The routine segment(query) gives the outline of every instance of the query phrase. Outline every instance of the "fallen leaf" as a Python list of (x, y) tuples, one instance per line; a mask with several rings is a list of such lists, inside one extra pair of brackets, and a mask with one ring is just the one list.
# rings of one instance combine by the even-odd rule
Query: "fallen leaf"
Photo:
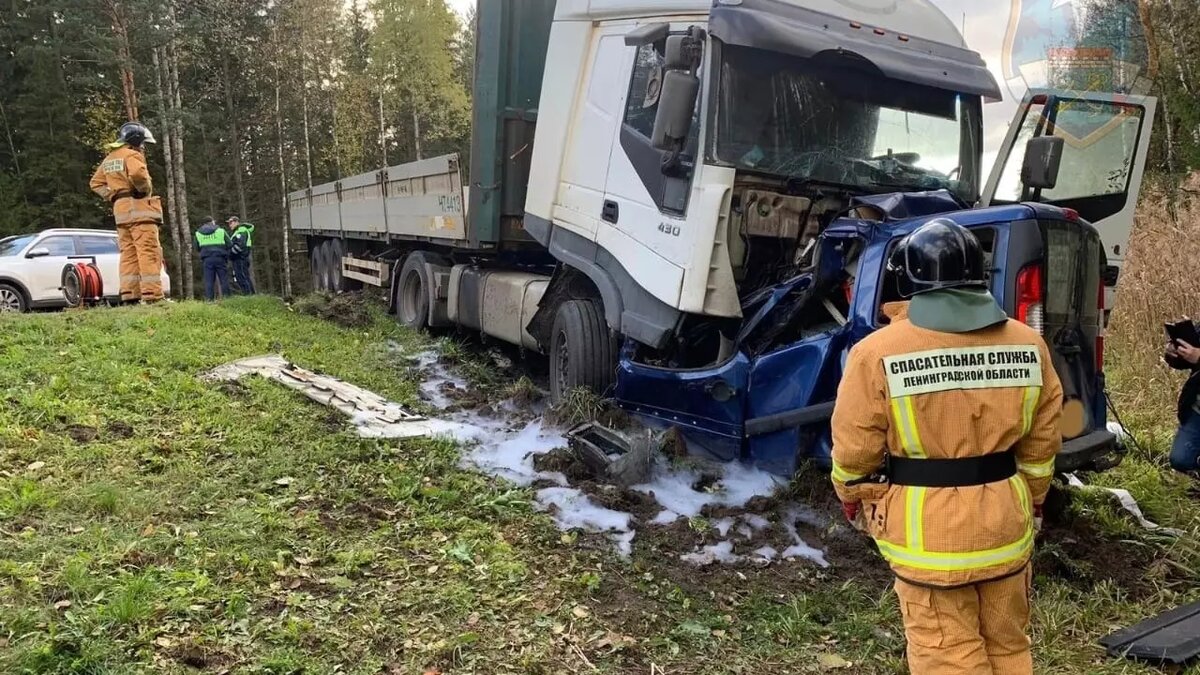
[(174, 644), (172, 640), (164, 636), (160, 636), (154, 640), (154, 644), (167, 649), (171, 648)]
[(76, 534), (84, 532), (84, 528), (83, 527), (75, 526), (70, 529), (70, 533)]
[(837, 669), (850, 668), (853, 664), (837, 654), (826, 653), (819, 656), (818, 661), (819, 665), (824, 669)]
[(473, 612), (468, 616), (467, 621), (467, 625), (472, 626), (476, 625), (480, 621), (480, 616), (478, 612)]
[(54, 609), (62, 610), (71, 607), (72, 603), (68, 600), (62, 600), (53, 604)]
[(36, 471), (46, 466), (46, 463), (43, 461), (36, 461), (31, 463), (26, 467), (28, 471)]
[(581, 619), (586, 618), (590, 615), (590, 610), (586, 606), (580, 605), (576, 605), (572, 610), (572, 614), (577, 618)]
[(142, 532), (142, 536), (147, 537), (152, 536), (156, 530), (154, 525), (151, 523), (144, 528)]
[(274, 481), (274, 484), (281, 486), (288, 486), (292, 484), (295, 479), (291, 477), (284, 477)]
[(299, 565), (304, 566), (308, 566), (315, 562), (314, 558), (294, 556), (293, 558), (295, 562)]

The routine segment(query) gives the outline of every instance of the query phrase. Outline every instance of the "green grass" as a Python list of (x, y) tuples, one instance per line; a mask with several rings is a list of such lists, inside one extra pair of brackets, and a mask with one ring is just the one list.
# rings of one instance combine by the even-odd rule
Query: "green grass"
[[(820, 656), (836, 654), (854, 663), (853, 673), (903, 673), (903, 641), (895, 599), (885, 586), (800, 564), (696, 572), (642, 544), (631, 561), (619, 560), (593, 537), (561, 532), (531, 507), (530, 492), (458, 468), (458, 447), (441, 440), (369, 441), (353, 435), (340, 419), (281, 386), (254, 378), (235, 384), (204, 384), (196, 375), (234, 358), (272, 352), (410, 404), (419, 403), (410, 365), (401, 355), (429, 348), (431, 339), (401, 329), (372, 304), (365, 325), (345, 328), (293, 311), (275, 299), (256, 299), (0, 318), (0, 550), (0, 673), (418, 673), (435, 668), (454, 673), (650, 673), (652, 664), (670, 673), (821, 673)], [(1097, 480), (1131, 488), (1153, 520), (1194, 533), (1180, 542), (1145, 534), (1100, 496), (1077, 498), (1075, 512), (1114, 539), (1137, 542), (1150, 589), (1133, 601), (1122, 586), (1038, 577), (1035, 631), (1039, 673), (1139, 673), (1145, 667), (1104, 659), (1094, 640), (1112, 629), (1195, 597), (1200, 511), (1186, 493), (1189, 484), (1140, 459)], [(443, 348), (470, 378), (505, 395), (528, 394), (532, 384), (499, 380), (490, 357), (443, 338)]]

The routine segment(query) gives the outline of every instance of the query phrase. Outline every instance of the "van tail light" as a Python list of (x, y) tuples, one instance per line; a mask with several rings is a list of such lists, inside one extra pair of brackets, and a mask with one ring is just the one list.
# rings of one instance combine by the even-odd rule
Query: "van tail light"
[(1095, 355), (1097, 372), (1103, 372), (1104, 367), (1105, 325), (1104, 313), (1106, 308), (1106, 286), (1103, 278), (1100, 279), (1098, 292), (1097, 309), (1098, 324), (1095, 345)]
[(1016, 318), (1041, 334), (1043, 333), (1044, 313), (1044, 296), (1043, 271), (1040, 264), (1033, 264), (1025, 267), (1019, 272), (1017, 277)]

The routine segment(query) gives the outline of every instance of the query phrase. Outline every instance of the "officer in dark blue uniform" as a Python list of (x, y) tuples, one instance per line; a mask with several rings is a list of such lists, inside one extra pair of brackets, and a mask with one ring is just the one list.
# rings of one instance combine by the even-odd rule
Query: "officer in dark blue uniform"
[(230, 250), (230, 236), (224, 228), (218, 227), (213, 218), (209, 216), (203, 222), (195, 237), (203, 268), (203, 275), (206, 300), (215, 300), (215, 286), (219, 282), (222, 297), (228, 297), (231, 293), (228, 274), (228, 265)]

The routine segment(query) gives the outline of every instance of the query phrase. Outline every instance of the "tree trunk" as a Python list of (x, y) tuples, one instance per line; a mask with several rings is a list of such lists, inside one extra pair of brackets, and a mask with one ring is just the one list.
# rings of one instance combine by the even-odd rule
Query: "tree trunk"
[(335, 176), (338, 181), (342, 178), (340, 147), (338, 139), (337, 97), (336, 88), (333, 92), (331, 108), (333, 124), (333, 139), (335, 167)]
[(243, 182), (242, 145), (234, 104), (228, 58), (222, 58), (223, 80), (226, 111), (228, 119), (230, 138), (233, 154), (234, 181), (238, 199), (239, 217), (248, 219), (245, 190)]
[(1173, 121), (1171, 117), (1168, 96), (1163, 96), (1161, 112), (1163, 117), (1162, 122), (1164, 131), (1165, 153), (1165, 159), (1167, 166), (1168, 173), (1174, 175), (1175, 173)]
[(312, 173), (312, 165), (308, 107), (308, 96), (307, 87), (308, 83), (307, 74), (307, 60), (304, 41), (302, 36), (301, 47), (302, 68), (301, 73), (302, 111), (303, 121), (303, 136), (305, 155), (307, 184), (310, 188), (313, 184)]
[(1149, 0), (1137, 0), (1137, 6), (1139, 18), (1147, 46), (1147, 70), (1146, 77), (1152, 81), (1156, 78), (1159, 67), (1159, 46), (1156, 34)]
[(379, 140), (381, 148), (382, 168), (386, 169), (388, 165), (387, 151), (386, 132), (384, 112), (384, 92), (382, 83), (381, 83), (379, 95)]
[(172, 35), (167, 53), (167, 63), (169, 74), (169, 87), (174, 113), (172, 143), (176, 180), (177, 202), (179, 213), (179, 225), (181, 236), (188, 243), (182, 250), (184, 264), (186, 268), (184, 277), (186, 298), (194, 297), (194, 277), (192, 269), (192, 255), (187, 196), (183, 125), (181, 116), (182, 106), (179, 82), (178, 58), (174, 36), (177, 30), (175, 0), (169, 0), (168, 5), (171, 17)]
[(156, 47), (152, 51), (152, 63), (155, 75), (155, 87), (160, 116), (160, 126), (163, 136), (164, 159), (167, 177), (167, 224), (170, 231), (175, 251), (174, 260), (174, 277), (182, 282), (189, 269), (183, 266), (183, 248), (190, 245), (190, 241), (182, 238), (176, 201), (176, 187), (173, 162), (172, 137), (169, 121), (163, 82), (165, 75), (159, 52), (160, 48)]
[(416, 154), (416, 158), (418, 161), (422, 159), (421, 134), (421, 129), (416, 104), (413, 100), (412, 117), (414, 132), (414, 145)]
[(117, 42), (118, 60), (127, 120), (132, 121), (139, 119), (138, 103), (134, 77), (132, 60), (130, 55), (127, 14), (123, 5), (119, 0), (107, 0), (105, 4)]
[(1191, 74), (1186, 61), (1184, 48), (1177, 32), (1177, 20), (1175, 10), (1171, 0), (1166, 0), (1165, 5), (1168, 13), (1167, 20), (1167, 26), (1172, 45), (1173, 59), (1177, 77), (1185, 95), (1191, 97)]
[(292, 295), (291, 259), (290, 242), (290, 215), (288, 199), (287, 170), (284, 158), (284, 144), (280, 89), (282, 80), (280, 65), (282, 47), (279, 43), (277, 33), (273, 36), (279, 49), (275, 63), (275, 119), (277, 135), (277, 154), (281, 195), (282, 252), (283, 260), (283, 296), (289, 299)]

